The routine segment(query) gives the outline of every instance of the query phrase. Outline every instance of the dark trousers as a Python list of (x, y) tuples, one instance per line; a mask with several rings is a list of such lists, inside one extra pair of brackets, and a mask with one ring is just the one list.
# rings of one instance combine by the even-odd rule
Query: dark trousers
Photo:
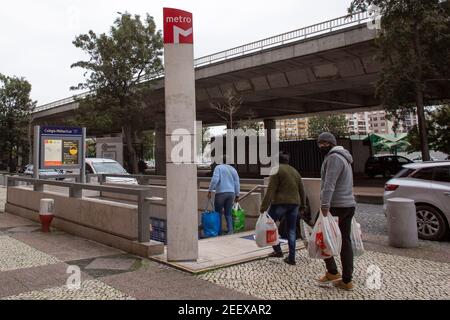
[[(352, 280), (353, 268), (353, 252), (350, 235), (351, 231), (351, 222), (355, 212), (355, 207), (341, 208), (331, 207), (330, 212), (333, 216), (337, 216), (339, 219), (339, 228), (341, 232), (342, 238), (342, 246), (340, 256), (342, 264), (342, 279), (344, 283), (348, 283)], [(327, 271), (332, 274), (337, 274), (338, 272), (336, 263), (334, 258), (333, 257), (324, 260), (326, 265)]]
[[(276, 205), (271, 205), (268, 214), (275, 222), (279, 221), (284, 217), (287, 223), (288, 235), (289, 258), (291, 261), (295, 261), (296, 237), (296, 224), (299, 206), (295, 204), (274, 204)], [(272, 246), (275, 252), (281, 252), (281, 245)]]
[(227, 228), (227, 234), (233, 234), (233, 230), (232, 209), (235, 198), (235, 193), (226, 193), (216, 193), (214, 201), (215, 211), (219, 212), (220, 218), (220, 225), (219, 234), (222, 234), (222, 213), (225, 217)]

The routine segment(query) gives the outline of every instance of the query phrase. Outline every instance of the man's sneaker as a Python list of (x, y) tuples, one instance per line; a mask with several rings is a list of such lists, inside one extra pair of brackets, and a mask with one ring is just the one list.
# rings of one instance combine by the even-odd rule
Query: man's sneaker
[(284, 255), (282, 251), (277, 252), (275, 251), (271, 253), (267, 256), (270, 257), (283, 258)]
[(286, 257), (284, 260), (284, 262), (290, 265), (296, 265), (296, 264), (295, 260), (292, 260), (288, 258), (290, 257)]
[(334, 286), (338, 288), (343, 289), (347, 291), (352, 291), (353, 289), (353, 282), (345, 283), (341, 280), (339, 280), (335, 282), (334, 281), (333, 286)]
[(341, 275), (338, 273), (335, 275), (332, 274), (328, 272), (326, 272), (326, 274), (316, 281), (320, 282), (318, 283), (321, 284), (328, 284), (342, 279)]

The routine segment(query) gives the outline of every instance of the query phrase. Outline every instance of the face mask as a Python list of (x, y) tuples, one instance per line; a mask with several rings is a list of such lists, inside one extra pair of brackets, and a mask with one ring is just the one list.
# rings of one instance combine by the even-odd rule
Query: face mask
[(320, 153), (323, 154), (321, 155), (325, 157), (330, 151), (333, 147), (332, 146), (328, 146), (326, 147), (320, 147)]

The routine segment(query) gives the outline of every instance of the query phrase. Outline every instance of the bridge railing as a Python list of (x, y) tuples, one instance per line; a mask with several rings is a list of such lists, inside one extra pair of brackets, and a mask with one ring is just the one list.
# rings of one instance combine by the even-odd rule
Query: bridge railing
[(344, 16), (316, 24), (279, 35), (254, 42), (248, 44), (223, 51), (210, 55), (196, 59), (195, 64), (196, 67), (202, 66), (243, 55), (267, 49), (268, 48), (296, 41), (331, 32), (351, 26), (367, 23), (371, 17), (368, 12), (360, 12), (352, 15)]
[[(359, 25), (367, 22), (371, 19), (371, 15), (367, 12), (360, 12), (345, 16), (340, 17), (292, 31), (237, 47), (195, 59), (194, 64), (195, 67), (207, 66), (207, 65), (221, 61), (264, 50), (273, 47), (327, 33), (342, 29), (347, 27)], [(33, 112), (34, 113), (47, 110), (74, 102), (76, 98), (77, 100), (86, 96), (90, 93), (87, 92), (37, 107)], [(163, 76), (163, 74), (158, 74), (153, 79)]]

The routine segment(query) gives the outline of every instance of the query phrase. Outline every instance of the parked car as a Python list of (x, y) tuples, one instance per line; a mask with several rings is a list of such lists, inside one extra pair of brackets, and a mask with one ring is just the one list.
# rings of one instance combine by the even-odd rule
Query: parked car
[[(101, 174), (124, 175), (130, 175), (117, 161), (111, 159), (99, 158), (86, 158), (86, 174)], [(116, 184), (138, 184), (137, 180), (132, 177), (110, 177), (106, 176), (106, 182)]]
[(372, 178), (378, 175), (382, 175), (386, 178), (388, 178), (400, 171), (403, 165), (405, 165), (409, 163), (413, 163), (413, 161), (405, 157), (393, 155), (385, 155), (381, 156), (373, 156), (368, 158), (365, 165), (365, 174)]
[[(419, 156), (416, 157), (411, 160), (414, 162), (423, 162), (422, 158), (423, 157), (419, 155)], [(440, 160), (431, 156), (430, 157), (430, 161), (438, 161)]]
[(384, 209), (386, 214), (386, 201), (391, 198), (398, 197), (413, 199), (415, 201), (417, 218), (418, 234), (421, 239), (430, 240), (441, 240), (449, 233), (450, 211), (450, 161), (444, 161), (440, 162), (431, 162), (407, 164), (395, 177), (387, 182), (385, 186), (384, 199)]
[[(66, 173), (66, 171), (62, 169), (41, 169), (43, 168), (39, 169), (39, 175), (46, 178), (53, 178), (53, 177), (57, 180), (64, 180), (64, 178), (62, 177), (58, 177), (58, 176), (67, 174)], [(34, 172), (34, 168), (33, 164), (29, 164), (25, 166), (23, 173), (27, 175), (33, 176)]]

